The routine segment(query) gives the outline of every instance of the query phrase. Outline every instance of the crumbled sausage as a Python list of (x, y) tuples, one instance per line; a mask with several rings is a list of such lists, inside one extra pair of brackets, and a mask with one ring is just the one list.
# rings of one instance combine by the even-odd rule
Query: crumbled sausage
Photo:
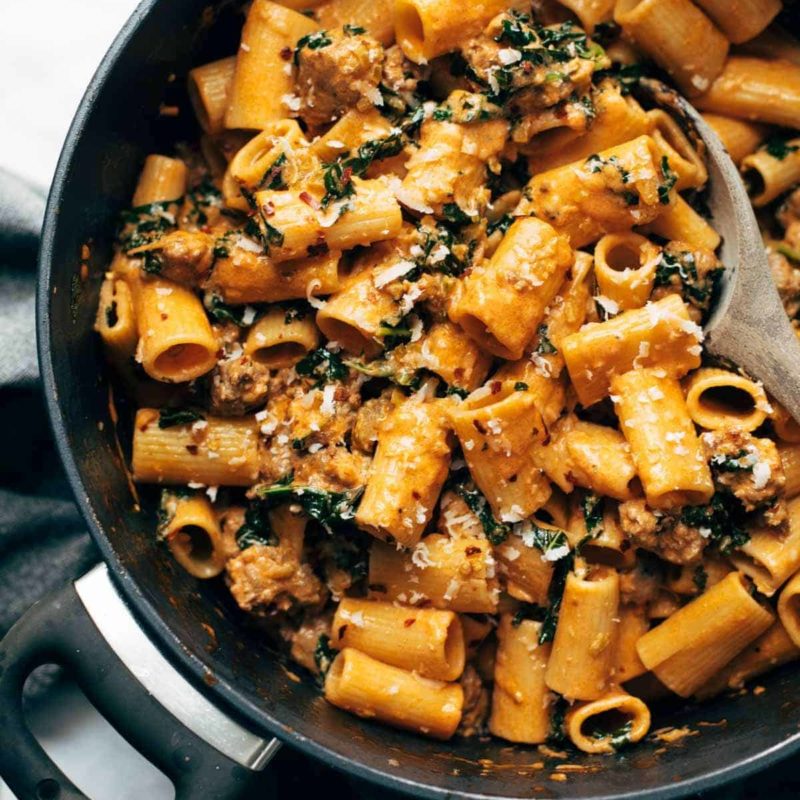
[(467, 664), (460, 680), (461, 685), (464, 692), (464, 702), (462, 716), (457, 732), (461, 736), (467, 737), (479, 735), (485, 731), (486, 722), (490, 708), (490, 695), (477, 672), (471, 664)]
[(321, 613), (314, 613), (304, 618), (298, 628), (288, 633), (288, 637), (290, 644), (290, 655), (293, 660), (314, 674), (318, 674), (320, 670), (315, 658), (315, 652), (321, 636), (330, 634), (332, 613), (328, 611)]
[(213, 413), (225, 416), (240, 416), (250, 409), (263, 404), (267, 400), (269, 385), (269, 369), (245, 355), (234, 358), (229, 358), (219, 361), (211, 374), (210, 383), (210, 403)]
[(698, 529), (689, 525), (682, 521), (679, 514), (668, 512), (656, 512), (648, 507), (644, 499), (638, 498), (620, 504), (619, 509), (620, 523), (623, 531), (635, 547), (639, 547), (654, 553), (665, 560), (677, 564), (688, 564), (697, 562), (701, 557), (707, 542)]
[(393, 92), (401, 96), (406, 103), (417, 89), (420, 81), (427, 80), (431, 69), (426, 65), (417, 65), (407, 59), (398, 45), (393, 45), (386, 50), (382, 73), (382, 83)]
[(325, 35), (330, 44), (315, 48), (303, 47), (298, 52), (297, 91), (301, 100), (300, 115), (310, 126), (317, 127), (327, 125), (349, 109), (354, 108), (364, 112), (374, 105), (380, 105), (382, 100), (378, 87), (381, 81), (384, 53), (380, 43), (368, 35), (352, 35), (339, 31), (329, 31)]
[(214, 236), (198, 231), (193, 232), (177, 230), (166, 234), (141, 251), (153, 264), (159, 275), (182, 285), (194, 288), (200, 286), (209, 274), (213, 262)]

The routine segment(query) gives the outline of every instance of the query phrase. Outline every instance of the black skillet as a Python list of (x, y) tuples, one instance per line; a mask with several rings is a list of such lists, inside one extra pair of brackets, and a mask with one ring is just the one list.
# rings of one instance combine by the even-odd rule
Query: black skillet
[[(54, 432), (76, 499), (106, 564), (33, 608), (0, 644), (0, 773), (21, 800), (77, 800), (85, 796), (60, 772), (26, 730), (20, 703), (23, 680), (37, 664), (55, 662), (69, 667), (100, 711), (175, 782), (178, 798), (233, 798), (251, 794), (254, 777), (274, 750), (272, 735), (331, 765), (384, 785), (428, 797), (555, 798), (672, 798), (723, 784), (769, 765), (799, 748), (797, 674), (789, 667), (763, 679), (767, 691), (685, 708), (677, 702), (657, 713), (657, 726), (686, 726), (693, 734), (670, 746), (654, 739), (611, 758), (580, 755), (545, 758), (535, 749), (476, 739), (440, 744), (361, 720), (327, 705), (311, 681), (300, 682), (267, 648), (263, 635), (243, 620), (220, 583), (198, 583), (183, 572), (154, 539), (152, 507), (136, 514), (115, 443), (101, 356), (92, 327), (100, 276), (108, 263), (117, 216), (128, 204), (145, 153), (170, 151), (176, 137), (193, 138), (187, 105), (180, 92), (188, 67), (235, 52), (242, 18), (225, 2), (209, 7), (206, 0), (145, 0), (120, 33), (91, 83), (70, 129), (54, 180), (43, 229), (38, 302), (38, 328), (41, 368)], [(159, 104), (178, 95), (182, 113), (177, 119), (159, 117)], [(559, 763), (584, 766), (561, 782), (548, 778)], [(81, 246), (90, 242), (90, 280), (80, 279)]]

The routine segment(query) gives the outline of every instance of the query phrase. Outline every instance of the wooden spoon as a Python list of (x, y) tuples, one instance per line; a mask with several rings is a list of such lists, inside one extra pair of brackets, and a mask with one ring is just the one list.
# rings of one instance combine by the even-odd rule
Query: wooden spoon
[(796, 420), (800, 421), (800, 342), (787, 317), (772, 277), (763, 240), (742, 178), (718, 136), (686, 100), (653, 81), (644, 91), (660, 105), (668, 104), (671, 110), (691, 125), (705, 146), (709, 176), (709, 207), (713, 216), (712, 225), (722, 238), (721, 260), (725, 267), (719, 298), (705, 326), (705, 347), (709, 353), (732, 362), (754, 378), (762, 382), (767, 392), (779, 401)]

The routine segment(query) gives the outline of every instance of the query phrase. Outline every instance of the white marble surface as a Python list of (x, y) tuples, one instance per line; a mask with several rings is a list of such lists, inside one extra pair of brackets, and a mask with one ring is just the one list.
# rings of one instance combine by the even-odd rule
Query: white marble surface
[[(2, 25), (0, 29), (0, 74), (6, 75), (0, 95), (0, 165), (46, 188), (50, 181), (67, 130), (83, 91), (118, 30), (136, 5), (138, 0), (2, 0)], [(169, 781), (129, 747), (69, 681), (62, 681), (32, 708), (29, 723), (42, 744), (67, 774), (94, 800), (168, 800), (175, 796)], [(0, 782), (0, 800), (14, 800), (12, 793)]]

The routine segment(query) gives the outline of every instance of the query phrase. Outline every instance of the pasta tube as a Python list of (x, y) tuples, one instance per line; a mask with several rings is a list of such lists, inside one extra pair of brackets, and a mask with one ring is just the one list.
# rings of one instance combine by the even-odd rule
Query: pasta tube
[(284, 106), (283, 98), (292, 93), (294, 86), (292, 71), (284, 69), (289, 62), (280, 54), (294, 51), (298, 39), (318, 31), (318, 25), (312, 20), (300, 13), (267, 0), (254, 0), (250, 7), (242, 33), (225, 119), (225, 128), (262, 130), (269, 123), (285, 117), (288, 109)]
[(615, 570), (602, 567), (591, 567), (581, 576), (572, 571), (567, 577), (550, 658), (547, 665), (545, 680), (549, 688), (573, 700), (592, 700), (603, 696), (611, 681), (615, 655), (619, 597), (619, 577)]
[(800, 181), (800, 137), (786, 142), (786, 153), (779, 158), (774, 156), (766, 149), (760, 150), (745, 157), (741, 163), (741, 169), (754, 207), (762, 207), (790, 189)]
[(460, 684), (435, 681), (402, 669), (382, 663), (352, 648), (344, 648), (334, 660), (326, 676), (324, 688), (325, 698), (334, 705), (362, 717), (375, 718), (392, 726), (416, 732), (438, 739), (447, 740), (453, 735), (460, 721), (463, 707), (463, 691)]
[(197, 378), (213, 369), (217, 360), (218, 344), (201, 302), (194, 293), (176, 283), (161, 279), (153, 279), (141, 282), (137, 304), (137, 321), (139, 336), (136, 357), (147, 374), (156, 380), (167, 382), (186, 382)]
[(677, 611), (660, 625), (644, 635), (638, 641), (637, 650), (642, 661), (663, 684), (682, 697), (689, 697), (709, 680), (749, 644), (767, 630), (774, 621), (774, 616), (751, 596), (745, 579), (740, 573), (732, 572), (715, 586)]
[(728, 0), (697, 0), (697, 4), (705, 11), (733, 44), (739, 44), (754, 38), (768, 26), (781, 10), (783, 5), (781, 0), (738, 0), (734, 5)]
[(714, 493), (714, 484), (678, 381), (655, 369), (639, 369), (613, 378), (611, 383), (612, 395), (622, 431), (631, 447), (632, 456), (649, 505), (655, 509), (676, 508), (685, 505), (699, 505), (707, 503)]
[(632, 232), (605, 235), (596, 245), (594, 263), (595, 277), (601, 294), (616, 303), (620, 310), (628, 310), (644, 306), (651, 294), (661, 249), (644, 237)]
[(685, 386), (687, 408), (692, 419), (699, 426), (711, 430), (734, 427), (747, 431), (755, 430), (763, 423), (767, 415), (768, 401), (762, 386), (739, 374), (716, 368), (703, 368), (693, 373), (687, 380)]
[[(565, 728), (572, 743), (581, 751), (592, 754), (612, 753), (624, 746), (641, 741), (649, 731), (651, 720), (650, 712), (646, 704), (639, 698), (617, 689), (602, 697), (589, 702), (577, 704), (567, 712), (565, 719)], [(614, 720), (615, 728), (610, 728), (607, 723), (610, 718)]]
[(134, 354), (138, 339), (134, 305), (130, 287), (125, 281), (106, 277), (101, 287), (95, 329), (101, 336), (108, 358), (118, 367), (124, 366)]
[(192, 424), (165, 425), (164, 413), (152, 408), (142, 408), (137, 411), (134, 425), (132, 467), (134, 480), (143, 483), (184, 484), (195, 483), (211, 486), (250, 486), (258, 479), (259, 465), (257, 424), (253, 418), (241, 419), (210, 418), (198, 420)]
[(619, 0), (615, 6), (614, 19), (622, 28), (625, 35), (669, 73), (686, 95), (692, 97), (706, 90), (724, 68), (730, 43), (705, 14), (688, 0)]
[(325, 29), (339, 28), (348, 23), (355, 24), (366, 29), (368, 33), (386, 47), (394, 42), (395, 35), (393, 5), (393, 0), (336, 0), (336, 2), (325, 2), (318, 10), (316, 16), (321, 26)]
[(614, 680), (617, 684), (622, 684), (645, 673), (647, 670), (639, 657), (636, 647), (638, 640), (649, 630), (650, 624), (648, 617), (643, 607), (630, 605), (624, 605), (619, 610), (619, 625), (617, 635), (617, 642), (613, 672)]
[(702, 248), (713, 251), (719, 246), (721, 239), (719, 235), (710, 224), (687, 203), (681, 196), (677, 195), (671, 205), (666, 208), (658, 217), (641, 228), (644, 233), (657, 235), (667, 240), (683, 242), (693, 247)]
[(504, 521), (519, 521), (528, 517), (545, 503), (551, 492), (549, 483), (533, 460), (532, 447), (545, 439), (546, 430), (532, 392), (518, 389), (511, 383), (501, 384), (496, 392), (494, 382), (489, 386), (477, 390), (450, 411), (450, 420), (459, 439), (472, 477), (489, 502), (495, 517)]
[(313, 320), (309, 316), (297, 317), (287, 314), (286, 310), (279, 307), (270, 310), (250, 328), (243, 346), (244, 353), (255, 361), (271, 369), (279, 369), (292, 366), (317, 347), (319, 340), (319, 333)]
[(143, 166), (132, 201), (133, 208), (158, 202), (176, 201), (185, 194), (187, 179), (187, 168), (182, 160), (159, 155), (148, 155)]
[(793, 128), (800, 128), (800, 65), (781, 59), (764, 59), (741, 56), (730, 56), (723, 71), (704, 94), (694, 100), (696, 107), (704, 111)]
[(543, 743), (550, 734), (550, 725), (552, 695), (544, 682), (545, 670), (551, 648), (550, 644), (539, 644), (541, 623), (525, 619), (515, 625), (511, 614), (501, 614), (497, 632), (498, 644), (494, 669), (494, 682), (489, 729), (492, 734), (512, 742), (531, 744)]
[(662, 109), (653, 109), (646, 113), (653, 127), (651, 134), (659, 150), (661, 159), (666, 157), (670, 167), (676, 178), (674, 189), (679, 192), (689, 188), (700, 188), (707, 182), (708, 174), (704, 161), (674, 118)]
[(585, 406), (589, 406), (606, 396), (613, 376), (638, 367), (657, 367), (677, 378), (700, 366), (702, 330), (690, 320), (687, 306), (678, 295), (669, 295), (656, 302), (647, 304), (644, 308), (627, 311), (605, 322), (588, 324), (562, 341), (561, 350), (574, 387), (580, 401)]
[(507, 359), (520, 359), (543, 318), (545, 310), (558, 291), (574, 258), (567, 241), (556, 233), (550, 225), (533, 218), (517, 220), (510, 228), (497, 250), (486, 264), (474, 268), (464, 281), (463, 293), (449, 311), (450, 318), (459, 325), (485, 350)]
[(207, 579), (219, 575), (224, 568), (228, 553), (214, 509), (206, 496), (194, 496), (190, 497), (171, 497), (167, 502), (167, 522), (160, 532), (177, 562), (188, 572), (196, 578)]
[(356, 513), (355, 522), (362, 529), (381, 539), (407, 546), (416, 545), (432, 516), (436, 502), (448, 473), (451, 454), (451, 448), (445, 401), (420, 402), (410, 399), (395, 409), (380, 430), (378, 444), (362, 500)]
[(198, 122), (206, 133), (215, 134), (223, 131), (229, 97), (236, 67), (236, 56), (232, 56), (194, 68), (188, 72), (188, 94)]
[(754, 152), (767, 136), (767, 128), (760, 124), (707, 112), (701, 115), (706, 123), (716, 132), (735, 164), (739, 165), (744, 157)]
[(451, 611), (407, 608), (392, 603), (351, 598), (345, 598), (340, 601), (332, 623), (331, 646), (339, 650), (352, 647), (384, 663), (415, 672), (424, 677), (445, 681), (456, 681), (463, 671), (465, 662), (465, 640), (459, 615)]
[(622, 231), (650, 222), (660, 215), (672, 200), (673, 194), (662, 171), (658, 145), (652, 137), (646, 135), (590, 156), (584, 161), (566, 165), (534, 176), (525, 188), (522, 199), (515, 212), (519, 216), (534, 215), (568, 237), (572, 246), (576, 248), (591, 244), (607, 233)]
[(464, 613), (494, 613), (497, 608), (499, 589), (495, 575), (496, 563), (487, 540), (481, 537), (465, 537), (454, 539), (438, 534), (429, 534), (417, 545), (413, 553), (398, 550), (392, 545), (373, 543), (370, 553), (368, 584), (371, 598), (395, 601), (411, 605), (423, 604)]

